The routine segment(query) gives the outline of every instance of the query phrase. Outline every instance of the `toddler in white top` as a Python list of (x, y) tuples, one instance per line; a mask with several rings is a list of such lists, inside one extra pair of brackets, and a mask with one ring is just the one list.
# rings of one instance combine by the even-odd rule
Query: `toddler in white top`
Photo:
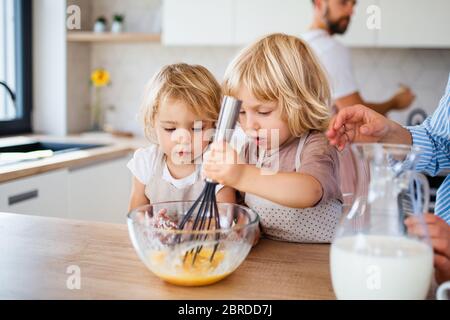
[[(214, 126), (220, 112), (221, 88), (213, 76), (206, 68), (197, 65), (179, 64), (173, 64), (165, 67), (152, 78), (148, 86), (142, 107), (142, 117), (145, 133), (151, 144), (147, 147), (136, 151), (132, 160), (127, 164), (133, 175), (133, 186), (130, 200), (129, 211), (147, 204), (170, 201), (185, 201), (194, 200), (200, 195), (205, 183), (201, 175), (201, 165), (202, 157), (212, 138)], [(235, 203), (235, 191), (231, 188), (218, 185), (216, 190), (218, 202)]]

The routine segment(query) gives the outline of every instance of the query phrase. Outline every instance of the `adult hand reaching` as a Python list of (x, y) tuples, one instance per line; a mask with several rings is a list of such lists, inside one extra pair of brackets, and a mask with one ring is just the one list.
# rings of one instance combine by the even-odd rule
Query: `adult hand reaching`
[(327, 136), (331, 144), (336, 146), (339, 150), (343, 150), (347, 143), (356, 142), (379, 142), (388, 143), (411, 144), (412, 140), (409, 131), (405, 129), (401, 126), (369, 108), (362, 105), (356, 105), (351, 107), (343, 108), (331, 121), (327, 132)]

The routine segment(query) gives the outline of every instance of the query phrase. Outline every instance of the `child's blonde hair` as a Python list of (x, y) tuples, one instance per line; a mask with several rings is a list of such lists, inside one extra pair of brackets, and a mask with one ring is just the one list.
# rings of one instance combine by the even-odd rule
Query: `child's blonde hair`
[(287, 122), (291, 134), (297, 137), (310, 130), (326, 131), (330, 117), (330, 91), (327, 79), (317, 59), (307, 44), (299, 38), (283, 34), (272, 34), (261, 39), (242, 50), (231, 63), (227, 69), (223, 86), (224, 95), (236, 96), (240, 88), (244, 86), (253, 94), (256, 99), (263, 101), (278, 102), (282, 109), (282, 116)]
[(217, 121), (220, 109), (221, 95), (221, 89), (220, 85), (211, 73), (205, 67), (198, 65), (190, 65), (183, 63), (164, 66), (157, 74), (155, 74), (149, 82), (146, 89), (141, 107), (141, 120), (143, 123), (145, 135), (151, 141), (157, 143), (154, 135), (155, 119), (162, 102), (169, 100), (181, 101), (189, 106), (194, 114), (206, 121)]

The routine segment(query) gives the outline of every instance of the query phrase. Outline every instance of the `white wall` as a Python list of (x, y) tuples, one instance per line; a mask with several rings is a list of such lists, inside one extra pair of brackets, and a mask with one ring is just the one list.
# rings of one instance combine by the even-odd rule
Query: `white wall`
[[(116, 45), (99, 44), (92, 47), (91, 67), (103, 67), (109, 70), (112, 76), (112, 85), (104, 90), (104, 105), (116, 107), (116, 111), (109, 114), (109, 121), (120, 129), (141, 133), (141, 129), (135, 119), (146, 81), (163, 65), (182, 61), (201, 64), (208, 68), (221, 81), (227, 65), (240, 48), (234, 47), (175, 47), (167, 48), (157, 44), (138, 44)], [(392, 112), (390, 117), (404, 124), (410, 111), (416, 108), (425, 109), (429, 115), (436, 108), (445, 88), (450, 69), (450, 50), (428, 49), (351, 49), (355, 75), (361, 92), (364, 98), (373, 101), (382, 101), (390, 97), (401, 83), (411, 86), (417, 97), (412, 107), (405, 112)]]
[(111, 74), (111, 86), (103, 88), (102, 94), (104, 106), (114, 106), (116, 111), (107, 113), (107, 120), (119, 129), (132, 131), (140, 135), (141, 129), (136, 118), (144, 89), (145, 85), (152, 75), (163, 66), (167, 64), (182, 62), (194, 64), (201, 64), (207, 68), (220, 80), (224, 74), (227, 64), (239, 49), (235, 47), (165, 47), (159, 44), (97, 44), (92, 46), (91, 68), (105, 67)]
[[(108, 114), (108, 121), (118, 129), (129, 130), (141, 135), (142, 130), (136, 118), (145, 83), (162, 66), (169, 63), (184, 62), (201, 64), (208, 68), (218, 79), (222, 79), (226, 66), (240, 48), (236, 46), (207, 46), (165, 47), (160, 44), (130, 43), (128, 44), (95, 44), (90, 47), (90, 54), (76, 55), (77, 60), (73, 67), (78, 68), (77, 63), (90, 66), (86, 70), (102, 67), (110, 71), (112, 78), (112, 85), (103, 91), (103, 101), (105, 106), (114, 106), (117, 110)], [(418, 49), (354, 48), (352, 50), (355, 74), (362, 94), (367, 100), (382, 101), (388, 98), (396, 91), (398, 84), (403, 83), (411, 86), (418, 97), (410, 110), (403, 112), (393, 112), (391, 117), (404, 124), (410, 111), (416, 108), (425, 109), (430, 115), (437, 105), (445, 87), (450, 69), (450, 49)], [(153, 24), (153, 13), (160, 3), (160, 0), (134, 0), (130, 2), (119, 0), (96, 0), (91, 2), (90, 23), (86, 28), (91, 28), (94, 20), (100, 15), (104, 15), (110, 20), (114, 13), (125, 13), (127, 31), (151, 31)], [(79, 93), (70, 97), (69, 105), (73, 104), (75, 109), (71, 111), (73, 120), (85, 106), (80, 104)], [(84, 86), (83, 77), (74, 77)], [(144, 18), (139, 18), (144, 11)], [(83, 126), (74, 126), (75, 129)]]
[[(165, 47), (159, 44), (97, 44), (92, 46), (91, 59), (91, 68), (102, 67), (109, 69), (112, 76), (112, 85), (104, 91), (104, 105), (116, 107), (116, 111), (108, 115), (110, 122), (120, 129), (133, 131), (140, 134), (141, 130), (137, 121), (135, 120), (144, 86), (147, 80), (162, 66), (169, 63), (181, 62), (196, 63), (204, 65), (221, 81), (227, 64), (239, 50), (237, 46), (215, 47), (199, 47), (195, 46), (181, 47)], [(416, 108), (425, 109), (429, 115), (437, 105), (445, 87), (450, 69), (450, 49), (419, 49), (353, 48), (352, 51), (355, 74), (362, 94), (366, 99), (374, 101), (381, 101), (390, 97), (401, 83), (411, 86), (418, 97), (411, 108), (404, 112), (392, 112), (390, 116), (401, 123), (405, 123), (410, 111)], [(144, 31), (151, 27), (152, 22), (149, 17), (141, 20), (137, 19), (138, 10), (148, 10), (148, 14), (158, 6), (161, 0), (133, 0), (132, 5), (127, 6), (119, 0), (94, 0), (91, 15), (92, 22), (99, 15), (110, 17), (116, 12), (124, 13), (133, 23), (129, 22), (128, 27), (130, 31)]]
[(66, 0), (61, 0), (57, 1), (53, 0), (39, 0), (33, 2), (33, 82), (34, 86), (33, 91), (33, 127), (36, 132), (58, 135), (63, 135), (67, 133), (66, 91), (66, 31), (65, 27), (66, 15)]

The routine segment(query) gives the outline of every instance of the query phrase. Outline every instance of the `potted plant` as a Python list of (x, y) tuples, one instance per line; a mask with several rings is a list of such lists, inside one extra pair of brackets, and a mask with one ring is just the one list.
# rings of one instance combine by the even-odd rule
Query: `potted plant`
[(103, 16), (99, 17), (98, 17), (94, 25), (94, 32), (105, 32), (106, 30), (107, 21), (105, 17)]
[(111, 28), (111, 32), (115, 33), (119, 33), (123, 31), (124, 20), (125, 16), (120, 14), (116, 14), (113, 16), (113, 20)]
[(104, 69), (99, 68), (94, 70), (91, 75), (91, 83), (94, 88), (94, 103), (91, 108), (91, 119), (92, 131), (102, 131), (103, 129), (104, 111), (102, 107), (101, 98), (101, 89), (109, 85), (110, 83), (110, 76), (109, 72)]

